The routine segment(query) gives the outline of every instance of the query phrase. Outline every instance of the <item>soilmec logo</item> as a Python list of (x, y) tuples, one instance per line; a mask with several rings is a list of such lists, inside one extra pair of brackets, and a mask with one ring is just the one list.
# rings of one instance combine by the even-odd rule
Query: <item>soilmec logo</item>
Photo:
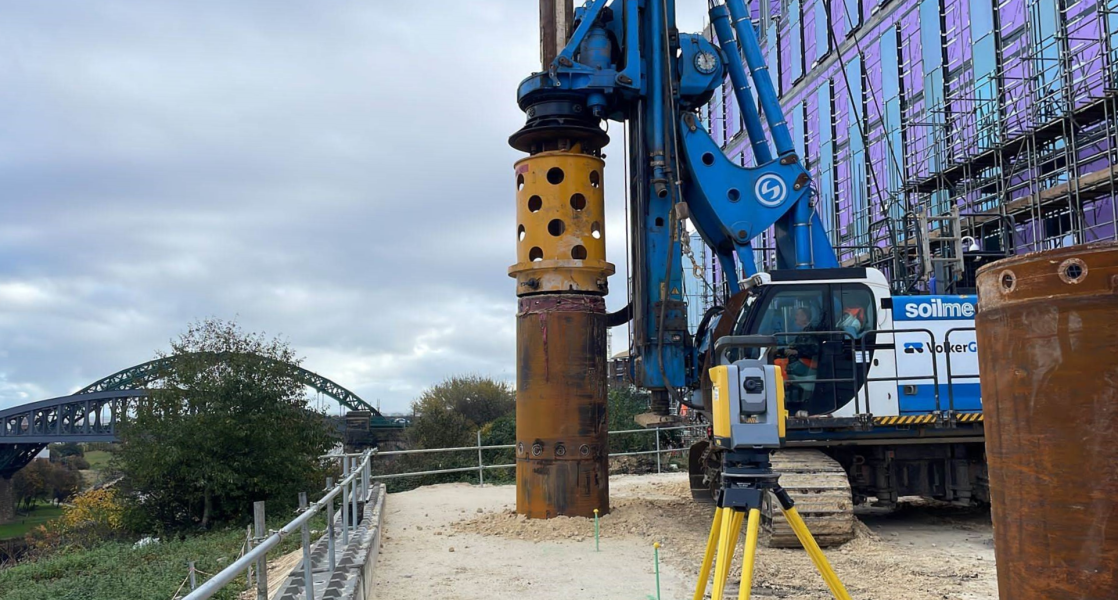
[[(973, 341), (963, 344), (952, 344), (948, 346), (944, 344), (937, 343), (934, 347), (937, 353), (973, 353), (977, 352), (977, 341)], [(923, 354), (925, 351), (925, 343), (921, 342), (906, 342), (904, 345), (904, 353), (909, 354)]]
[(973, 319), (975, 315), (975, 305), (970, 302), (945, 302), (938, 298), (933, 298), (929, 302), (921, 303), (910, 303), (905, 305), (905, 316), (910, 319), (925, 318), (950, 318)]
[(785, 183), (779, 176), (770, 173), (762, 176), (756, 181), (754, 192), (759, 202), (763, 205), (770, 208), (775, 207), (783, 203), (787, 195), (787, 187)]

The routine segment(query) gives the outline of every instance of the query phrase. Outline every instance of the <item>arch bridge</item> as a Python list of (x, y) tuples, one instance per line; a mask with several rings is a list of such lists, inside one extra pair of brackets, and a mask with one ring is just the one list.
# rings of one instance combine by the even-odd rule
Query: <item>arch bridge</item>
[[(120, 424), (128, 418), (130, 407), (150, 393), (149, 386), (163, 379), (178, 360), (195, 359), (203, 353), (164, 357), (125, 369), (94, 382), (72, 395), (34, 402), (0, 411), (0, 478), (7, 479), (28, 463), (51, 442), (116, 442)], [(368, 414), (368, 426), (370, 430), (402, 429), (409, 424), (406, 420), (385, 418), (377, 409), (351, 391), (325, 377), (292, 364), (257, 355), (236, 355), (260, 361), (283, 370), (284, 374), (312, 389), (331, 398), (357, 415)], [(214, 354), (215, 361), (235, 355)]]

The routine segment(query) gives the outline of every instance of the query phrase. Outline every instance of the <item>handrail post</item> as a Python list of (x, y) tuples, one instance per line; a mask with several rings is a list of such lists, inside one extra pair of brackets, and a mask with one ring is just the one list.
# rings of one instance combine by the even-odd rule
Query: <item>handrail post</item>
[[(351, 488), (352, 516), (350, 520), (354, 533), (356, 533), (359, 519), (358, 512), (358, 491), (357, 478), (355, 475), (350, 482)], [(352, 460), (352, 465), (351, 472), (356, 474), (357, 462), (355, 457), (352, 457), (346, 460)]]
[[(253, 551), (253, 525), (245, 525), (245, 555)], [(253, 563), (248, 563), (248, 569), (245, 569), (245, 589), (249, 590), (253, 590)]]
[(370, 495), (370, 481), (371, 467), (372, 453), (368, 452), (364, 460), (362, 467), (362, 475), (363, 495), (367, 502)]
[[(256, 567), (257, 575), (256, 579), (257, 587), (257, 600), (268, 600), (268, 578), (266, 558), (266, 553), (261, 555), (257, 562)], [(265, 501), (254, 502), (254, 518), (255, 536), (257, 540), (263, 540), (266, 536), (265, 507)]]
[(348, 486), (344, 483), (344, 479), (349, 475), (349, 467), (348, 458), (342, 455), (341, 459), (343, 466), (342, 500), (341, 505), (342, 517), (341, 521), (342, 529), (342, 541), (344, 546), (348, 546), (349, 542), (349, 513)]
[(660, 433), (660, 429), (658, 426), (655, 430), (656, 441), (657, 473), (659, 474), (662, 472), (661, 467), (661, 456)]
[(477, 446), (478, 464), (478, 468), (479, 486), (484, 486), (483, 463), (482, 453), (481, 436), (481, 431), (479, 428), (477, 431)]
[[(314, 587), (313, 572), (311, 558), (311, 547), (309, 521), (304, 521), (301, 528), (301, 537), (303, 556), (303, 570), (306, 600), (314, 600)], [(305, 512), (308, 507), (308, 500), (306, 492), (299, 492), (299, 504), (300, 512)]]
[[(334, 511), (334, 500), (330, 499), (327, 503), (326, 507), (327, 521), (327, 536), (329, 569), (331, 574), (335, 571), (336, 563), (335, 534)], [(334, 488), (334, 478), (328, 477), (326, 481), (326, 490), (328, 494)]]

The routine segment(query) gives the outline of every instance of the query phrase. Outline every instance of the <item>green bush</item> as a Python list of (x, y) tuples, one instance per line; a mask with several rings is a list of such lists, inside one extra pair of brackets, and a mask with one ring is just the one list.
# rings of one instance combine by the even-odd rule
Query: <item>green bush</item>
[[(165, 537), (162, 542), (137, 548), (133, 542), (105, 542), (87, 550), (75, 549), (57, 552), (0, 570), (0, 597), (4, 600), (104, 600), (171, 599), (187, 575), (189, 561), (195, 561), (198, 581), (202, 582), (237, 559), (245, 539), (245, 530), (242, 526), (215, 530), (198, 535)], [(246, 588), (243, 574), (213, 597), (222, 600), (234, 600)], [(299, 547), (299, 535), (288, 537), (267, 555), (272, 560)], [(290, 519), (292, 515), (286, 513), (269, 519), (268, 529), (278, 529)], [(320, 513), (309, 523), (313, 532), (325, 530), (325, 517)]]
[[(640, 414), (648, 412), (650, 404), (650, 395), (632, 386), (617, 386), (609, 390), (608, 414), (610, 431), (621, 431), (638, 429), (635, 417)], [(656, 434), (650, 430), (626, 434), (610, 435), (610, 454), (653, 451), (657, 448)], [(661, 431), (660, 436), (660, 448), (665, 449), (677, 444), (680, 438), (679, 431)], [(656, 455), (651, 455), (653, 463)]]

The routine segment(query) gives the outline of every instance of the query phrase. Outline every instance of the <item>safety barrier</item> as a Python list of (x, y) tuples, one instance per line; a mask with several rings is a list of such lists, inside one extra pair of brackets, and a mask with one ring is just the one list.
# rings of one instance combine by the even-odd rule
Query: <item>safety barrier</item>
[[(254, 504), (254, 516), (256, 537), (252, 548), (231, 564), (188, 594), (183, 600), (204, 600), (211, 597), (255, 565), (256, 576), (257, 600), (268, 599), (267, 552), (276, 547), (289, 535), (299, 532), (302, 538), (304, 581), (313, 582), (309, 522), (312, 517), (325, 510), (328, 523), (327, 531), (329, 566), (331, 574), (336, 566), (333, 513), (336, 499), (341, 496), (341, 525), (343, 545), (348, 545), (351, 533), (357, 533), (358, 508), (370, 495), (371, 458), (378, 452), (374, 449), (360, 454), (337, 454), (323, 457), (328, 460), (339, 460), (343, 466), (343, 479), (335, 485), (328, 479), (326, 492), (321, 499), (307, 506), (305, 493), (300, 494), (300, 514), (277, 531), (265, 536), (265, 523), (264, 502)], [(306, 600), (313, 600), (314, 587), (312, 583), (305, 586)]]
[[(516, 446), (512, 444), (500, 445), (481, 445), (481, 431), (477, 431), (477, 445), (460, 447), (385, 451), (376, 453), (380, 457), (404, 455), (476, 451), (478, 460), (477, 466), (373, 475), (372, 480), (453, 473), (478, 472), (478, 484), (484, 484), (484, 474), (486, 470), (514, 468), (516, 463), (488, 465), (484, 464), (483, 450), (491, 450), (512, 449)], [(660, 432), (690, 430), (701, 433), (705, 431), (705, 425), (688, 425), (684, 426), (610, 431), (609, 436), (643, 433), (655, 433), (656, 449), (652, 450), (608, 454), (610, 458), (619, 457), (657, 454), (657, 473), (662, 472), (662, 459), (664, 454), (679, 451), (679, 449), (664, 450), (661, 446)]]

